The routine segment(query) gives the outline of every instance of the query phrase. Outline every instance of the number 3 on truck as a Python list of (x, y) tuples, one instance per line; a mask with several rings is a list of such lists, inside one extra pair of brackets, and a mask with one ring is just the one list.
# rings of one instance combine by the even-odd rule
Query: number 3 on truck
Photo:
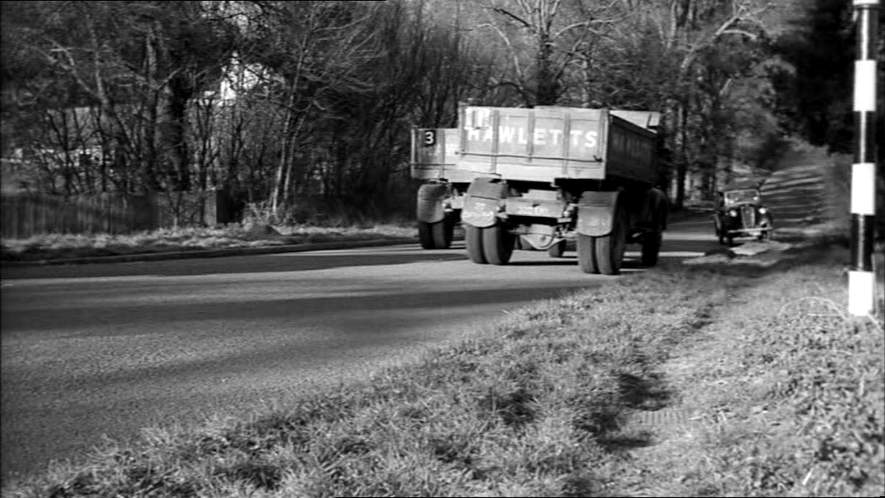
[(436, 145), (436, 130), (424, 130), (424, 135), (423, 144), (427, 147)]

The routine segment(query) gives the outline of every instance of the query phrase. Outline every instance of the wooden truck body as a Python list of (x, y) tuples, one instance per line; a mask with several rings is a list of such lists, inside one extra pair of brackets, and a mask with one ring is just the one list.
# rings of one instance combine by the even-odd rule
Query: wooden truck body
[(532, 109), (514, 108), (466, 107), (463, 111), (465, 125), (460, 129), (461, 141), (459, 168), (518, 181), (553, 182), (560, 179), (601, 180), (615, 176), (653, 184), (656, 174), (656, 134), (648, 128), (638, 126), (605, 109), (573, 109), (548, 107)]

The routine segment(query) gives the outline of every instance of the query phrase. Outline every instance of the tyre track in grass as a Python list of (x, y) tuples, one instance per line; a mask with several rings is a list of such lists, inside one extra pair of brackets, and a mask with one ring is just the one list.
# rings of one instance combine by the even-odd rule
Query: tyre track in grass
[[(773, 342), (770, 352), (753, 353), (770, 356), (767, 368), (746, 358), (746, 344), (749, 339), (768, 332), (766, 328), (783, 320), (785, 313), (798, 313), (818, 321), (829, 316), (837, 319), (840, 327), (846, 325), (838, 296), (826, 295), (833, 289), (833, 281), (818, 284), (801, 269), (795, 269), (806, 259), (816, 256), (800, 256), (798, 261), (780, 265), (781, 270), (762, 272), (745, 281), (731, 280), (741, 285), (727, 291), (727, 299), (710, 310), (709, 319), (698, 322), (700, 332), (673, 350), (673, 356), (656, 369), (657, 390), (669, 393), (667, 400), (649, 410), (633, 410), (619, 432), (643, 443), (623, 448), (625, 465), (612, 473), (612, 494), (623, 496), (769, 495), (773, 493), (805, 495), (820, 493), (805, 486), (814, 481), (813, 469), (789, 467), (802, 460), (801, 449), (812, 441), (795, 424), (796, 414), (786, 400), (788, 371), (777, 367), (779, 358), (788, 353)], [(784, 285), (784, 279), (798, 283), (795, 287)]]

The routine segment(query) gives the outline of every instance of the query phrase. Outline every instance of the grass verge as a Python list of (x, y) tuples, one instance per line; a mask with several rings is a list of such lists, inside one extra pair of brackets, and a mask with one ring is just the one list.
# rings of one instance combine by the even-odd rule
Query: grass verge
[(815, 253), (759, 270), (669, 266), (635, 277), (615, 279), (603, 287), (516, 311), (493, 332), (430, 352), (420, 363), (383, 370), (369, 380), (304, 399), (299, 405), (240, 420), (210, 421), (198, 430), (151, 429), (131, 447), (106, 446), (78, 468), (57, 464), (41, 477), (4, 484), (4, 496), (321, 496), (356, 495), (510, 496), (657, 495), (880, 495), (885, 481), (883, 335), (871, 322), (849, 322), (830, 301), (844, 302), (844, 285), (831, 253)]
[(97, 234), (46, 234), (23, 239), (3, 239), (0, 251), (0, 259), (7, 261), (28, 261), (159, 252), (248, 247), (262, 247), (321, 242), (356, 241), (374, 239), (415, 238), (417, 231), (413, 226), (389, 224), (382, 224), (365, 227), (320, 227), (303, 225), (291, 226), (264, 227), (260, 230), (246, 228), (238, 224), (232, 224), (224, 227), (212, 228), (189, 228), (163, 229), (127, 235)]

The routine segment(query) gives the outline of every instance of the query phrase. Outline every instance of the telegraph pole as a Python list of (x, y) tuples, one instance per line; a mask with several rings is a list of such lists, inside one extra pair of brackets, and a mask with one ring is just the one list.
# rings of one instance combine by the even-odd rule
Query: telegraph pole
[(876, 59), (879, 0), (853, 0), (857, 31), (857, 44), (854, 79), (855, 149), (851, 183), (851, 264), (848, 283), (848, 312), (855, 316), (866, 316), (873, 313), (875, 289), (875, 282), (872, 259), (874, 241), (877, 155), (875, 122), (876, 118), (876, 88), (877, 64)]

